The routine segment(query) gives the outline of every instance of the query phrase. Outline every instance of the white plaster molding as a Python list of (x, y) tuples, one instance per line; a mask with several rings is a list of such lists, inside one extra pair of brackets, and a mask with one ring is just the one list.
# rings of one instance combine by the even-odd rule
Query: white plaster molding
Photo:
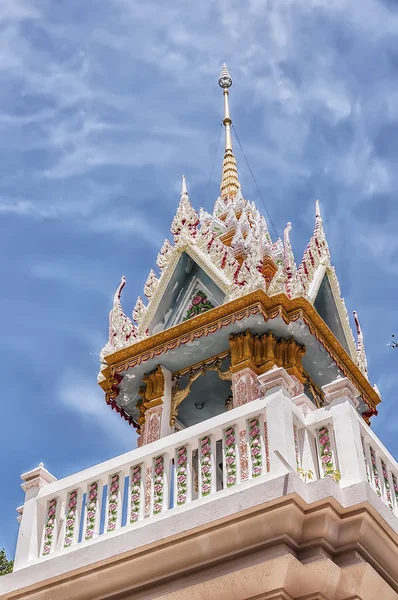
[(21, 478), (24, 483), (20, 485), (24, 491), (37, 487), (38, 488), (42, 487), (57, 480), (57, 478), (50, 473), (46, 468), (45, 470), (43, 463), (40, 463), (40, 465), (34, 469), (21, 475)]
[(308, 300), (313, 304), (314, 304), (317, 295), (325, 274), (327, 269), (327, 266), (325, 262), (321, 262), (318, 266), (316, 270), (313, 278), (310, 283), (307, 295)]
[(292, 401), (293, 401), (295, 405), (301, 409), (304, 415), (308, 414), (308, 413), (316, 410), (317, 408), (316, 406), (305, 393), (300, 394), (300, 395), (293, 397)]
[(337, 401), (347, 399), (351, 402), (356, 409), (360, 403), (358, 399), (360, 395), (358, 391), (348, 378), (344, 377), (345, 378), (338, 378), (332, 382), (322, 387), (322, 389), (325, 395), (325, 399), (329, 404), (333, 404)]
[(283, 367), (275, 367), (274, 368), (261, 375), (257, 378), (261, 391), (265, 396), (270, 390), (275, 391), (274, 388), (279, 388), (283, 390), (289, 397), (293, 397), (293, 391), (296, 384), (295, 382), (286, 371)]

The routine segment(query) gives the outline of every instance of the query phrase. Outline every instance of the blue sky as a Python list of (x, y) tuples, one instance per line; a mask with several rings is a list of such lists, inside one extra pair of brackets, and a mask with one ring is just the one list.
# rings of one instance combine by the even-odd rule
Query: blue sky
[[(1, 332), (0, 359), (3, 392), (1, 405), (0, 438), (3, 453), (0, 504), (0, 543), (12, 556), (17, 532), (16, 509), (23, 501), (19, 475), (42, 461), (59, 478), (135, 447), (135, 434), (120, 417), (109, 410), (96, 383), (99, 352), (106, 340), (108, 314), (115, 289), (124, 273), (128, 281), (122, 297), (126, 313), (130, 314), (170, 225), (178, 202), (181, 174), (185, 174), (193, 206), (210, 210), (217, 196), (222, 155), (216, 152), (222, 114), (222, 95), (217, 83), (221, 63), (226, 60), (234, 81), (230, 95), (233, 121), (278, 233), (292, 220), (292, 241), (298, 263), (314, 226), (314, 202), (319, 197), (333, 261), (349, 311), (357, 309), (364, 331), (371, 380), (379, 386), (384, 399), (373, 427), (393, 454), (398, 455), (396, 393), (398, 382), (398, 353), (387, 347), (391, 332), (397, 331), (398, 219), (397, 187), (398, 129), (398, 7), (394, 1), (301, 0), (228, 0), (189, 2), (144, 0), (2, 0), (0, 7), (0, 171)], [(264, 208), (235, 141), (236, 153), (244, 195)]]

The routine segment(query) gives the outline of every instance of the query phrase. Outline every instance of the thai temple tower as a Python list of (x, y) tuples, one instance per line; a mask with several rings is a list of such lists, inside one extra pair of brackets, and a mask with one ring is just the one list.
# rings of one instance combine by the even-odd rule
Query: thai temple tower
[(229, 95), (232, 80), (225, 64), (218, 81), (224, 98), (225, 147), (219, 196), (211, 213), (193, 208), (183, 176), (179, 203), (171, 227), (172, 238), (165, 240), (144, 286), (145, 301), (139, 296), (130, 317), (123, 310), (120, 298), (127, 279), (121, 279), (109, 318), (109, 340), (103, 349), (98, 380), (108, 405), (138, 431), (137, 449), (58, 481), (42, 465), (22, 475), (25, 503), (18, 509), (20, 525), (13, 574), (0, 579), (0, 599), (57, 600), (141, 599), (178, 600), (398, 600), (398, 464), (370, 428), (382, 398), (370, 381), (362, 332), (354, 311), (355, 340), (330, 255), (318, 201), (315, 207), (315, 229), (298, 267), (290, 243), (291, 223), (287, 225), (282, 239), (272, 240), (267, 224), (253, 202), (244, 199), (232, 143)]

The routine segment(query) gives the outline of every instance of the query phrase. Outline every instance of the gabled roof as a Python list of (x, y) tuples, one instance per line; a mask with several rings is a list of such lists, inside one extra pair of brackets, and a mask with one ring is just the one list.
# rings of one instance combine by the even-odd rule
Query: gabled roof
[(367, 376), (366, 358), (362, 335), (358, 330), (358, 351), (355, 344), (347, 312), (334, 269), (331, 262), (329, 249), (324, 230), (318, 200), (316, 204), (315, 227), (300, 264), (297, 268), (290, 240), (291, 224), (287, 224), (283, 238), (273, 241), (264, 218), (259, 212), (254, 202), (247, 201), (242, 194), (235, 158), (233, 154), (231, 132), (231, 120), (228, 101), (228, 89), (233, 82), (224, 65), (219, 82), (224, 94), (225, 151), (220, 192), (211, 214), (201, 209), (199, 213), (195, 210), (190, 201), (184, 176), (177, 211), (171, 226), (173, 243), (166, 239), (157, 257), (158, 275), (151, 269), (144, 287), (147, 304), (139, 297), (133, 311), (133, 321), (124, 314), (120, 301), (120, 295), (125, 283), (124, 277), (117, 290), (110, 316), (109, 341), (101, 353), (101, 361), (104, 366), (104, 357), (122, 348), (150, 336), (152, 321), (182, 256), (185, 252), (224, 294), (224, 303), (261, 289), (270, 297), (282, 293), (290, 299), (303, 297), (316, 307), (320, 302), (319, 295), (324, 281), (330, 288), (327, 310), (324, 315), (319, 313), (362, 371)]

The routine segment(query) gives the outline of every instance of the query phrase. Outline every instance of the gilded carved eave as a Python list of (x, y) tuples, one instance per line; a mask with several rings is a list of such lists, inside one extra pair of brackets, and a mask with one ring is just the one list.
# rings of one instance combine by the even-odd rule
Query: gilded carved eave
[(301, 319), (306, 323), (310, 331), (320, 342), (346, 377), (350, 379), (360, 392), (365, 402), (373, 414), (377, 414), (376, 407), (381, 399), (371, 385), (309, 301), (302, 297), (290, 299), (283, 293), (270, 297), (262, 290), (257, 290), (249, 294), (226, 303), (182, 323), (144, 339), (104, 357), (108, 367), (102, 370), (103, 379), (99, 384), (106, 393), (108, 403), (113, 404), (118, 394), (118, 386), (122, 372), (136, 365), (195, 339), (208, 335), (232, 323), (254, 314), (261, 314), (266, 322), (279, 316), (287, 323)]

